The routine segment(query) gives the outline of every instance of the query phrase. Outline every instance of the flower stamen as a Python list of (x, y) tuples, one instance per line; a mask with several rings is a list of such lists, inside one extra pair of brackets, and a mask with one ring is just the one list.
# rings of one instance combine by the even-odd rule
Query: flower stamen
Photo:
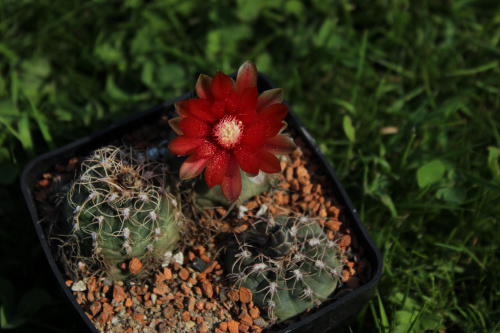
[(219, 122), (214, 128), (213, 135), (218, 143), (224, 148), (228, 149), (233, 148), (238, 144), (242, 137), (244, 125), (243, 125), (242, 121), (238, 120), (235, 116), (227, 115), (219, 121)]

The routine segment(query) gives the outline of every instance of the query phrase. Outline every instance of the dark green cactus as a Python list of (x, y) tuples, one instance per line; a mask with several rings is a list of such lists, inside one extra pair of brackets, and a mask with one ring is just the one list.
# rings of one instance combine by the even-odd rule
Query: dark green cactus
[(180, 236), (182, 214), (178, 213), (177, 202), (172, 194), (168, 192), (166, 181), (166, 170), (162, 164), (149, 160), (147, 154), (128, 149), (109, 146), (97, 150), (82, 162), (82, 171), (80, 177), (72, 183), (68, 191), (63, 213), (72, 229), (73, 239), (86, 255), (104, 261), (106, 266), (116, 267), (117, 264), (133, 257), (140, 258), (147, 254), (160, 258), (167, 251), (173, 250), (177, 247)]
[(237, 236), (236, 242), (227, 248), (224, 260), (226, 269), (237, 285), (248, 288), (252, 291), (254, 303), (267, 312), (270, 321), (285, 320), (306, 310), (317, 306), (331, 295), (338, 283), (342, 270), (343, 264), (337, 244), (333, 241), (329, 240), (315, 219), (283, 217), (279, 217), (274, 221), (258, 222), (255, 228)]

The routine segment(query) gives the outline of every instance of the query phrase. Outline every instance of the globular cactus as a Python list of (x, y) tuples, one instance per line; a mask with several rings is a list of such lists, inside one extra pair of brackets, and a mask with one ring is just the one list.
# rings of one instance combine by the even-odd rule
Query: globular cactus
[(82, 162), (82, 173), (77, 180), (72, 183), (67, 193), (63, 214), (68, 222), (73, 236), (71, 238), (86, 256), (97, 258), (106, 266), (112, 268), (111, 274), (121, 276), (115, 265), (133, 257), (140, 258), (147, 254), (160, 258), (165, 252), (174, 250), (179, 244), (182, 214), (178, 213), (177, 202), (172, 194), (168, 192), (166, 181), (166, 170), (162, 164), (149, 160), (147, 154), (130, 149), (108, 146), (97, 150)]
[[(260, 173), (257, 177), (249, 178), (244, 172), (240, 170), (242, 185), (241, 193), (236, 202), (239, 206), (243, 205), (253, 197), (260, 195), (268, 191), (280, 181), (278, 174), (268, 174)], [(196, 203), (197, 205), (203, 208), (210, 208), (220, 206), (228, 208), (233, 204), (227, 200), (218, 186), (211, 189), (203, 181), (195, 183)]]
[(306, 217), (277, 217), (275, 221), (260, 222), (256, 223), (256, 227), (238, 235), (234, 244), (228, 246), (224, 260), (225, 267), (235, 281), (235, 285), (245, 287), (251, 290), (255, 304), (267, 312), (270, 321), (285, 320), (306, 310), (317, 306), (330, 296), (337, 286), (342, 271), (343, 263), (337, 244), (333, 240), (329, 240), (315, 219), (310, 219)]

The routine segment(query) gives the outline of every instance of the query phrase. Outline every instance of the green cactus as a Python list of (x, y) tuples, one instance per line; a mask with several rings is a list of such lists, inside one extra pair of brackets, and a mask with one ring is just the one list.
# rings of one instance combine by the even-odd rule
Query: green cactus
[(133, 257), (140, 258), (147, 254), (160, 258), (164, 253), (176, 249), (179, 240), (182, 214), (178, 213), (177, 202), (166, 186), (166, 170), (162, 164), (149, 160), (147, 154), (128, 149), (109, 146), (97, 150), (82, 162), (82, 171), (80, 177), (72, 183), (67, 193), (67, 199), (63, 207), (63, 213), (71, 228), (72, 237), (85, 256), (97, 258), (107, 267), (111, 267), (113, 276), (120, 276), (117, 264)]
[(226, 269), (234, 280), (236, 285), (245, 287), (251, 290), (255, 304), (266, 311), (271, 322), (285, 320), (306, 310), (317, 306), (330, 296), (337, 286), (342, 271), (343, 263), (337, 244), (333, 241), (329, 240), (315, 219), (284, 217), (277, 217), (275, 221), (261, 222), (256, 223), (255, 229), (251, 229), (237, 236), (236, 242), (228, 246), (224, 259)]
[[(279, 176), (275, 174), (269, 174), (261, 173), (251, 181), (246, 173), (240, 170), (242, 185), (241, 195), (236, 202), (238, 205), (242, 205), (254, 196), (260, 195), (265, 192), (268, 191), (279, 182)], [(227, 200), (223, 194), (219, 186), (215, 186), (211, 190), (204, 181), (199, 181), (195, 183), (196, 201), (197, 205), (203, 208), (209, 208), (217, 206), (229, 207), (233, 204)]]

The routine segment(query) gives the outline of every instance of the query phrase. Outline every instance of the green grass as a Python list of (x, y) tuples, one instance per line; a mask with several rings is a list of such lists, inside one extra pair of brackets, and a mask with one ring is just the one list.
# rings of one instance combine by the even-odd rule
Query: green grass
[(2, 262), (0, 270), (1, 328), (10, 326), (26, 332), (53, 331), (77, 331), (71, 321), (75, 316), (69, 311), (50, 276), (18, 187), (18, 177), (28, 159), (194, 88), (198, 73), (214, 74), (218, 69), (230, 74), (245, 60), (251, 59), (285, 91), (285, 97), (315, 137), (341, 179), (384, 258), (384, 273), (375, 299), (359, 314), (351, 332), (500, 332), (500, 221), (500, 166), (500, 0), (410, 0), (210, 1), (175, 0), (141, 1), (4, 0), (0, 2), (0, 243)]

